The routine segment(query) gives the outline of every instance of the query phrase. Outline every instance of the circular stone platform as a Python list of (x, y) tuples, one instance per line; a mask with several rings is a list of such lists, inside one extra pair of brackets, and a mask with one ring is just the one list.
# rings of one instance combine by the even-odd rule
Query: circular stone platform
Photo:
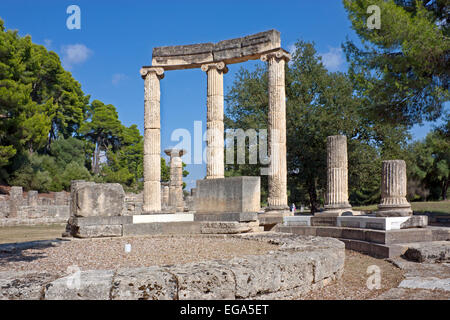
[[(188, 299), (243, 299), (282, 298), (319, 288), (340, 277), (343, 273), (345, 254), (344, 244), (337, 239), (299, 236), (276, 233), (263, 233), (223, 236), (163, 236), (104, 239), (74, 240), (63, 243), (56, 247), (45, 247), (30, 249), (22, 248), (10, 249), (10, 252), (2, 255), (0, 278), (0, 285), (3, 299)], [(131, 244), (131, 253), (125, 253), (125, 244)], [(77, 265), (79, 269), (71, 267), (68, 273), (67, 262), (72, 266)], [(58, 258), (66, 262), (58, 263)]]

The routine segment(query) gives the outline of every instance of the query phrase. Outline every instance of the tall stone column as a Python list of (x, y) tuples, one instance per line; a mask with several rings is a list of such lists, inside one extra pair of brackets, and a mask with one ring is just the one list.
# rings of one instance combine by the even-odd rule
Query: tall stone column
[(228, 70), (224, 62), (219, 62), (215, 63), (205, 64), (201, 66), (202, 71), (207, 72), (207, 170), (206, 179), (224, 178), (224, 125), (223, 121), (224, 109), (223, 76)]
[(351, 210), (351, 206), (348, 201), (348, 170), (347, 147), (347, 138), (343, 135), (327, 136), (327, 190), (325, 196), (325, 211), (329, 213), (336, 213), (332, 215), (341, 215), (342, 212)]
[(268, 130), (268, 154), (270, 158), (269, 173), (268, 179), (269, 187), (268, 204), (267, 211), (284, 211), (289, 210), (287, 203), (287, 174), (286, 151), (286, 107), (285, 84), (285, 63), (290, 60), (290, 54), (282, 49), (261, 56), (261, 60), (268, 62), (269, 93)]
[(182, 187), (183, 183), (182, 166), (182, 162), (181, 157), (186, 154), (186, 150), (182, 149), (166, 149), (165, 153), (170, 156), (170, 171), (169, 194), (169, 207), (174, 208), (178, 212), (182, 212), (184, 209), (183, 191)]
[(162, 208), (167, 208), (169, 205), (169, 186), (167, 185), (162, 185), (161, 190), (161, 194), (162, 192), (161, 198)]
[(407, 216), (412, 215), (411, 205), (409, 203), (406, 198), (407, 190), (407, 185), (406, 164), (404, 160), (388, 160), (382, 162), (381, 200), (381, 202), (378, 206), (379, 209), (376, 213), (377, 216)]
[(143, 191), (144, 204), (143, 208), (144, 212), (157, 212), (161, 211), (161, 189), (160, 180), (161, 174), (160, 167), (161, 163), (160, 152), (160, 81), (164, 76), (164, 69), (156, 67), (141, 68), (141, 77), (145, 80), (144, 119), (144, 193)]

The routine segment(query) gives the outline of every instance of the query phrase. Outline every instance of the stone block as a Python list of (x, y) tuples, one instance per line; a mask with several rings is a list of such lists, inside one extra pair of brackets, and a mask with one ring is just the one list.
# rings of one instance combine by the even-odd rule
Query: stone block
[(260, 212), (260, 177), (241, 176), (243, 177), (236, 177), (216, 179), (197, 180), (195, 202), (195, 211), (199, 213), (228, 213), (251, 212)]
[(122, 237), (122, 225), (89, 225), (87, 226), (75, 226), (75, 233), (72, 235), (79, 238), (86, 238), (109, 237)]
[(123, 225), (123, 236), (151, 235), (172, 234), (201, 234), (201, 227), (200, 223), (196, 222), (164, 222), (162, 223), (156, 222), (152, 223), (145, 223), (131, 224)]
[(236, 213), (195, 213), (194, 216), (194, 221), (231, 221), (244, 222), (257, 221), (258, 219), (258, 214), (255, 212), (240, 212)]
[(87, 226), (113, 225), (120, 225), (133, 223), (133, 216), (101, 216), (95, 217), (97, 216), (92, 216), (90, 217), (73, 217), (72, 222), (73, 225), (82, 227)]
[(433, 262), (444, 263), (450, 263), (450, 241), (434, 241), (422, 243), (410, 244), (404, 255), (405, 258), (412, 261), (418, 262), (435, 263)]
[(208, 222), (201, 222), (201, 234), (236, 234), (241, 233), (252, 232), (254, 227), (259, 226), (259, 222), (246, 222), (248, 223), (242, 222), (242, 223), (235, 221), (212, 221)]
[(103, 216), (120, 216), (122, 213), (124, 205), (124, 200), (125, 194), (121, 185), (117, 183), (98, 184), (93, 182), (82, 182), (72, 185), (75, 189), (73, 191), (72, 204), (71, 209), (74, 210), (71, 214), (78, 217)]
[(30, 190), (29, 192), (28, 190), (27, 198), (28, 206), (33, 206), (33, 207), (38, 205), (38, 191), (34, 190)]
[(159, 267), (149, 267), (128, 269), (124, 268), (118, 270), (114, 278), (111, 294), (111, 299), (116, 300), (174, 300), (178, 298), (177, 289), (177, 280), (174, 275)]
[(113, 270), (93, 270), (89, 271), (81, 271), (54, 281), (45, 286), (44, 298), (47, 300), (109, 300), (111, 291), (114, 272)]

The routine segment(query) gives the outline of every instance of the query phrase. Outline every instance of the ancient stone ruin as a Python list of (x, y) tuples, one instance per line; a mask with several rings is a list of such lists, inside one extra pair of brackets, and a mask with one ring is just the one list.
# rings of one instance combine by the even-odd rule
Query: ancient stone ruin
[[(141, 68), (141, 75), (145, 82), (145, 95), (144, 172), (144, 212), (155, 213), (161, 212), (161, 196), (159, 158), (160, 152), (160, 81), (164, 76), (165, 71), (195, 68), (199, 68), (207, 74), (207, 161), (206, 180), (213, 179), (220, 179), (213, 187), (222, 188), (219, 183), (227, 183), (224, 177), (224, 130), (223, 117), (224, 109), (223, 86), (223, 75), (227, 73), (227, 65), (246, 61), (259, 59), (268, 63), (269, 77), (269, 113), (268, 117), (269, 145), (269, 155), (271, 162), (269, 168), (269, 183), (268, 212), (286, 213), (288, 209), (287, 202), (286, 129), (285, 111), (286, 107), (285, 94), (285, 64), (290, 58), (289, 52), (281, 48), (280, 34), (276, 29), (240, 38), (226, 40), (216, 43), (207, 43), (153, 48), (152, 66), (145, 66)], [(199, 190), (196, 197), (203, 198), (203, 193)]]

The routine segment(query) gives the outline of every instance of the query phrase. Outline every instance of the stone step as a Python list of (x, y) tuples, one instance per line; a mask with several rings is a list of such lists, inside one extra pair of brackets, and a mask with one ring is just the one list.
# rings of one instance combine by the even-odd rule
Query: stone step
[(277, 225), (274, 231), (291, 233), (300, 235), (330, 237), (336, 238), (362, 241), (380, 244), (393, 244), (417, 242), (425, 242), (441, 240), (446, 240), (445, 238), (450, 237), (450, 228), (419, 228), (411, 229), (389, 230), (390, 231), (367, 229), (335, 227), (299, 226), (289, 226)]
[(123, 225), (123, 236), (153, 235), (166, 234), (201, 234), (201, 224), (198, 222), (184, 222), (161, 222), (145, 223), (127, 224)]

